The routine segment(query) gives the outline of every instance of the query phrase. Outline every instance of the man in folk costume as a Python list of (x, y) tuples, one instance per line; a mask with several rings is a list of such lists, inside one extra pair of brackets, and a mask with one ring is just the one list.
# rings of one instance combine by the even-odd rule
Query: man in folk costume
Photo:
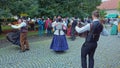
[(89, 32), (83, 45), (82, 44), (81, 53), (81, 62), (82, 68), (87, 68), (87, 56), (88, 54), (89, 60), (89, 67), (88, 68), (94, 68), (94, 54), (97, 47), (97, 42), (99, 39), (101, 33), (101, 31), (103, 35), (108, 35), (106, 31), (105, 33), (105, 29), (104, 31), (103, 26), (100, 22), (98, 18), (99, 18), (99, 12), (97, 11), (93, 11), (92, 16), (93, 19), (93, 23), (89, 24), (86, 25), (80, 28), (77, 26), (75, 28), (78, 33), (83, 33), (81, 32), (89, 31)]
[(18, 25), (16, 25), (8, 24), (12, 26), (11, 27), (16, 29), (20, 29), (20, 42), (21, 48), (21, 52), (25, 52), (25, 50), (29, 50), (29, 44), (27, 40), (27, 32), (28, 32), (26, 20), (22, 19), (22, 22)]
[(75, 33), (76, 35), (75, 26), (76, 26), (78, 22), (77, 17), (75, 17), (72, 23), (71, 28), (71, 39), (73, 42), (76, 38)]

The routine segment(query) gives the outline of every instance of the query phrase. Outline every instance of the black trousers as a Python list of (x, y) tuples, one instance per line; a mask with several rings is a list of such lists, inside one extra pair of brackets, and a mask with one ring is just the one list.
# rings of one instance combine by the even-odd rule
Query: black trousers
[(71, 40), (75, 40), (76, 39), (75, 34), (76, 33), (75, 28), (71, 28)]
[(81, 62), (82, 68), (87, 68), (87, 54), (89, 58), (89, 59), (88, 62), (89, 60), (88, 64), (89, 62), (88, 68), (94, 68), (94, 54), (97, 47), (97, 42), (85, 42), (82, 47), (81, 50)]

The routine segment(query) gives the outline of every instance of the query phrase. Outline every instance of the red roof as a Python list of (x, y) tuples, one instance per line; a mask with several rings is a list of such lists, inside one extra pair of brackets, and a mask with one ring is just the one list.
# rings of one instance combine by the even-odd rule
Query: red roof
[(102, 2), (100, 6), (96, 7), (99, 9), (103, 9), (105, 10), (112, 9), (117, 9), (119, 4), (119, 2), (120, 0), (110, 0)]

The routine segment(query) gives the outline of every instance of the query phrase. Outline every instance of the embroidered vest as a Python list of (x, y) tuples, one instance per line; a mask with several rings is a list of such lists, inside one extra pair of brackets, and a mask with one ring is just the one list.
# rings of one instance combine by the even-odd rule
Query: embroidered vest
[(21, 27), (20, 32), (24, 33), (27, 32), (28, 32), (28, 30), (27, 26), (23, 26), (25, 27)]

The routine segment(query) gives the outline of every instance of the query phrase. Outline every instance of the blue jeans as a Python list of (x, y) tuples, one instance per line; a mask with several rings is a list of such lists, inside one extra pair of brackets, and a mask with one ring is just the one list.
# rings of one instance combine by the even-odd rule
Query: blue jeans
[(41, 26), (43, 25), (39, 26), (38, 31), (38, 33), (41, 37), (43, 34), (43, 26)]

